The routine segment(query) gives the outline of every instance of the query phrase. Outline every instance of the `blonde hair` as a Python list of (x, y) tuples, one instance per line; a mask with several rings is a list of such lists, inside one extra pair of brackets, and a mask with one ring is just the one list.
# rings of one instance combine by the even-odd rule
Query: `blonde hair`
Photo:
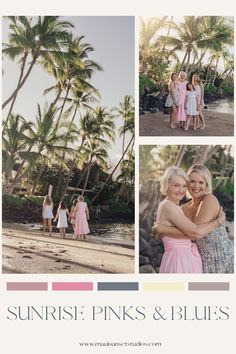
[(207, 167), (205, 165), (201, 164), (195, 164), (191, 166), (187, 172), (188, 177), (189, 176), (194, 172), (202, 176), (204, 179), (206, 183), (206, 189), (205, 194), (211, 194), (212, 192), (212, 179), (211, 174)]
[[(203, 84), (202, 80), (201, 80), (199, 75), (196, 73), (194, 73), (192, 77), (192, 84), (194, 85), (195, 82), (198, 82), (198, 84), (203, 85)], [(198, 78), (195, 78), (196, 77)]]
[(81, 195), (82, 196), (78, 196), (77, 201), (84, 201), (84, 197)]
[(179, 77), (184, 76), (184, 77), (186, 80), (187, 76), (186, 72), (182, 71), (180, 71), (179, 76)]
[(180, 168), (175, 166), (171, 166), (165, 170), (164, 174), (160, 182), (160, 190), (162, 194), (162, 195), (166, 196), (170, 181), (174, 175), (180, 176), (180, 177), (184, 178), (187, 183), (189, 182), (189, 179), (187, 174)]
[(46, 195), (44, 199), (43, 204), (51, 205), (52, 204), (52, 200), (50, 196), (48, 195)]

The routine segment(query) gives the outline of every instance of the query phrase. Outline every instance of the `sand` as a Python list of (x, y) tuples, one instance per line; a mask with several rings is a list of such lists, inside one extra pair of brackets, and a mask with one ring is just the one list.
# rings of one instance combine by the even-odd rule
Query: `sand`
[(37, 231), (28, 230), (26, 226), (15, 224), (8, 224), (3, 226), (2, 237), (2, 273), (40, 274), (44, 273), (77, 274), (132, 273), (134, 272), (134, 245), (130, 242), (104, 240), (104, 238), (88, 235), (86, 240), (73, 240), (71, 235), (68, 234), (66, 239), (60, 239), (58, 234), (53, 234), (53, 236), (43, 236), (41, 232)]
[(234, 136), (234, 118), (233, 114), (228, 113), (224, 113), (207, 110), (203, 110), (204, 118), (205, 116), (206, 127), (204, 130), (198, 129), (193, 131), (191, 123), (190, 128), (187, 132), (180, 128), (174, 129), (169, 128), (169, 115), (164, 114), (163, 112), (153, 113), (148, 112), (144, 115), (140, 115), (139, 126), (139, 135), (142, 136)]

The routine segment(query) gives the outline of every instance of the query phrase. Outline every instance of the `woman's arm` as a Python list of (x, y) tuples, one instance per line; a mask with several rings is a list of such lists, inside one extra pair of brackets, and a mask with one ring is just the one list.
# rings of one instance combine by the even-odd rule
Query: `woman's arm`
[(184, 102), (185, 109), (187, 109), (188, 95), (186, 93), (185, 100), (185, 104)]
[(87, 220), (89, 220), (89, 210), (87, 206), (85, 210), (87, 216)]
[(170, 84), (169, 91), (171, 96), (173, 100), (173, 104), (176, 105), (177, 104), (176, 100), (175, 91), (174, 83), (172, 81)]
[(200, 85), (201, 89), (201, 97), (200, 104), (203, 104), (204, 96), (204, 86), (202, 82), (201, 83)]
[(170, 226), (163, 224), (157, 223), (159, 224), (154, 224), (153, 228), (152, 226), (152, 231), (155, 237), (157, 238), (161, 238), (162, 235), (167, 235), (171, 237), (172, 238), (180, 239), (184, 239), (188, 238), (192, 240), (196, 240), (196, 237), (192, 236), (188, 234), (188, 235), (185, 234), (175, 226)]
[(196, 225), (196, 224), (191, 221), (178, 209), (177, 209), (175, 205), (171, 203), (166, 203), (166, 204), (163, 209), (164, 211), (164, 208), (167, 216), (168, 214), (168, 221), (169, 221), (186, 235), (199, 239), (203, 237), (205, 235), (212, 231), (216, 228), (222, 223), (224, 222), (225, 218), (225, 216), (223, 212), (221, 214), (217, 219), (201, 224)]
[(197, 224), (202, 224), (213, 220), (216, 219), (220, 211), (220, 207), (219, 203), (217, 199), (214, 195), (210, 194), (206, 194), (201, 202), (198, 209), (194, 217), (193, 222)]
[[(193, 219), (194, 223), (198, 224), (202, 224), (215, 220), (219, 217), (223, 217), (223, 213), (221, 213), (220, 206), (217, 199), (211, 194), (207, 194), (204, 198), (199, 207), (196, 214)], [(176, 227), (174, 226), (169, 226), (162, 224), (155, 224), (153, 228), (153, 231), (154, 235), (157, 234), (165, 234), (169, 235), (174, 238), (183, 238), (187, 236), (188, 237), (193, 240), (197, 238), (190, 235), (186, 235)], [(224, 219), (222, 219), (222, 222), (224, 222)]]

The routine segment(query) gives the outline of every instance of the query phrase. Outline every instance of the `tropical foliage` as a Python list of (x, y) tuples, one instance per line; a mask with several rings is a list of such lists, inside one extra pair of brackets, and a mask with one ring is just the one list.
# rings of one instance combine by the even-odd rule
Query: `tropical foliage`
[(139, 48), (140, 70), (140, 74), (144, 75), (153, 80), (160, 86), (167, 81), (171, 71), (178, 72), (182, 70), (186, 71), (189, 77), (193, 72), (198, 72), (205, 81), (206, 86), (209, 85), (223, 89), (225, 84), (233, 88), (234, 66), (233, 50), (234, 38), (234, 32), (233, 19), (229, 17), (217, 16), (184, 16), (182, 22), (176, 22), (174, 17), (169, 17), (166, 16), (159, 18), (140, 19), (140, 44)]
[[(95, 72), (104, 70), (100, 64), (91, 59), (91, 53), (95, 52), (91, 44), (86, 43), (83, 35), (75, 36), (72, 32), (73, 24), (67, 21), (63, 21), (57, 16), (44, 16), (35, 17), (13, 16), (8, 18), (9, 24), (9, 43), (3, 43), (3, 63), (7, 56), (19, 66), (19, 74), (16, 87), (3, 104), (3, 108), (6, 112), (3, 124), (3, 192), (7, 197), (17, 193), (31, 194), (31, 199), (35, 196), (47, 193), (49, 184), (53, 185), (53, 198), (57, 199), (66, 198), (71, 201), (78, 193), (85, 194), (88, 199), (94, 203), (98, 202), (106, 202), (106, 193), (100, 193), (113, 184), (111, 197), (121, 199), (123, 203), (133, 205), (134, 169), (133, 151), (134, 141), (134, 99), (129, 95), (125, 96), (116, 108), (109, 109), (100, 105), (100, 94), (97, 88), (92, 85), (91, 80), (92, 76)], [(37, 115), (28, 119), (14, 111), (19, 92), (24, 95), (24, 86), (35, 66), (39, 66), (54, 79), (54, 84), (50, 87), (45, 87), (41, 97), (46, 97), (49, 92), (54, 95), (51, 102), (40, 105), (36, 102), (37, 108)], [(116, 141), (118, 133), (121, 137), (122, 143), (119, 161), (113, 166), (109, 150)], [(123, 123), (117, 132), (117, 119)], [(120, 177), (115, 178), (114, 174), (118, 169)]]

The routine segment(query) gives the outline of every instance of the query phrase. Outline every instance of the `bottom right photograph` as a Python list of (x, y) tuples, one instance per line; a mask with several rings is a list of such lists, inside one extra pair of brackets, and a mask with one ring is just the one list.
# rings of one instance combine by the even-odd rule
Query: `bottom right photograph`
[(139, 273), (206, 273), (234, 273), (234, 153), (232, 145), (140, 145), (139, 158)]

